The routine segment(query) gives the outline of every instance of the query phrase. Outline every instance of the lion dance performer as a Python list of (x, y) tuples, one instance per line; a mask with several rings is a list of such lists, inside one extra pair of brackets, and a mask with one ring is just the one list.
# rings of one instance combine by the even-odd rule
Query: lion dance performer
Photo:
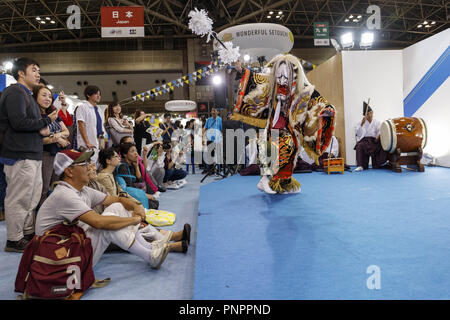
[[(257, 73), (249, 69), (242, 69), (239, 61), (236, 65), (237, 70), (242, 72), (236, 105), (233, 111), (232, 119), (242, 121), (253, 126), (265, 129), (258, 141), (259, 155), (259, 162), (262, 176), (258, 184), (259, 189), (269, 194), (282, 193), (301, 193), (301, 185), (292, 175), (299, 154), (302, 146), (312, 159), (318, 163), (318, 159), (330, 144), (334, 130), (335, 108), (324, 99), (307, 80), (299, 59), (292, 55), (287, 54), (275, 56), (266, 66), (271, 69), (270, 74)], [(275, 158), (274, 162), (267, 154), (268, 150)]]

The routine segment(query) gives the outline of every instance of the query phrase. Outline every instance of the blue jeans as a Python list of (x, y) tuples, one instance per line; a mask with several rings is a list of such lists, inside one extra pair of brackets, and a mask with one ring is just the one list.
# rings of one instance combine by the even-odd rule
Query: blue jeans
[(180, 180), (186, 177), (187, 173), (187, 172), (181, 169), (177, 169), (171, 168), (173, 169), (166, 169), (165, 171), (165, 175), (163, 181), (163, 182)]
[(186, 164), (186, 170), (188, 174), (189, 172), (189, 167), (191, 164), (192, 168), (192, 173), (195, 174), (195, 166), (194, 159), (194, 155), (192, 152), (191, 156), (191, 160), (190, 164)]
[(6, 189), (7, 185), (6, 181), (6, 177), (3, 170), (4, 166), (4, 164), (2, 163), (0, 163), (0, 209), (4, 209), (4, 201), (6, 194)]

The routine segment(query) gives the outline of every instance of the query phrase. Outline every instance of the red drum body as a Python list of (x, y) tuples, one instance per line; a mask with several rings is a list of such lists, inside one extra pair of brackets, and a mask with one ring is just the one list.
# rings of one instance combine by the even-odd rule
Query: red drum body
[(425, 123), (422, 118), (408, 117), (399, 117), (401, 118), (390, 119), (383, 122), (380, 129), (380, 136), (381, 144), (384, 150), (390, 153), (395, 152), (398, 148), (403, 153), (419, 151), (419, 147), (423, 149), (426, 145), (427, 141), (427, 129)]

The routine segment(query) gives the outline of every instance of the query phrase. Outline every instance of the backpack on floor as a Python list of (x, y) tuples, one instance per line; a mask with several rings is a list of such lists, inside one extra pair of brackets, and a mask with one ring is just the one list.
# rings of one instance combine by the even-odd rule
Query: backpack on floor
[(81, 296), (95, 281), (94, 273), (92, 267), (93, 249), (91, 243), (91, 239), (87, 238), (82, 228), (76, 225), (60, 224), (48, 230), (43, 236), (35, 236), (28, 244), (22, 256), (15, 283), (15, 292), (23, 292), (23, 299), (72, 299)]

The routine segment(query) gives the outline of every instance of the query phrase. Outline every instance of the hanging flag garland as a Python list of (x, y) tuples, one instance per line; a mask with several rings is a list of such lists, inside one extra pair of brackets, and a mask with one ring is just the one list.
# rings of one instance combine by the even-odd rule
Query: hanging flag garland
[[(174, 87), (182, 87), (186, 84), (189, 84), (202, 78), (206, 77), (215, 72), (217, 72), (227, 66), (222, 62), (215, 61), (207, 66), (190, 73), (179, 78), (157, 87), (148, 90), (126, 99), (120, 101), (122, 105), (128, 104), (138, 100), (145, 101), (145, 99), (151, 99), (160, 95), (174, 91)], [(131, 101), (124, 103), (123, 102), (128, 100), (132, 100)]]

